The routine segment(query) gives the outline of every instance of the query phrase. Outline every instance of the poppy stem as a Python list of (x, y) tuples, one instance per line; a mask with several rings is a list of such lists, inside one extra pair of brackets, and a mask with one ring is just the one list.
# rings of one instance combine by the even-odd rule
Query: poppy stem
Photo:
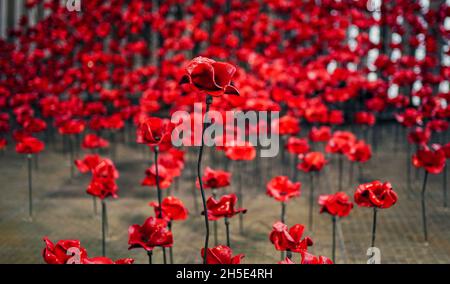
[(94, 216), (98, 215), (97, 214), (97, 200), (95, 196), (92, 196), (93, 204), (93, 206)]
[(289, 249), (287, 250), (286, 251), (286, 256), (287, 258), (292, 259), (292, 253), (290, 249)]
[(355, 162), (351, 162), (350, 164), (349, 173), (349, 179), (348, 184), (351, 185), (353, 181), (354, 164), (354, 163)]
[(313, 229), (313, 215), (314, 197), (314, 178), (312, 173), (310, 173), (310, 186), (309, 210), (309, 230), (312, 231)]
[[(162, 213), (162, 193), (160, 187), (159, 175), (158, 162), (159, 147), (155, 145), (154, 150), (154, 157), (156, 176), (157, 195), (158, 197), (158, 205), (159, 209), (158, 214), (158, 218), (161, 219), (163, 218)], [(164, 247), (162, 247), (163, 255), (163, 260), (164, 264), (167, 264), (166, 253), (166, 251)]]
[(293, 171), (293, 181), (296, 182), (298, 177), (298, 174), (297, 165), (299, 162), (299, 160), (298, 155), (295, 155), (293, 169), (294, 173)]
[(73, 139), (74, 140), (72, 136), (69, 136), (69, 140), (70, 154), (70, 177), (73, 178), (74, 176), (74, 143)]
[[(243, 202), (242, 183), (242, 177), (241, 173), (243, 169), (242, 170), (242, 166), (241, 162), (238, 161), (237, 173), (238, 185), (238, 206), (241, 208), (243, 208)], [(243, 214), (239, 214), (239, 230), (241, 235), (245, 234), (244, 233), (244, 225)]]
[[(215, 246), (218, 246), (218, 230), (217, 221), (213, 221), (213, 228), (214, 238), (214, 242)], [(217, 199), (217, 191), (216, 189), (212, 189), (212, 194), (214, 199)]]
[(343, 167), (343, 156), (344, 155), (340, 154), (338, 159), (339, 175), (339, 186), (338, 184), (339, 191), (342, 191), (342, 187)]
[(372, 232), (372, 236), (371, 247), (373, 247), (375, 246), (376, 232), (377, 215), (377, 207), (374, 207), (373, 212), (373, 221)]
[[(174, 263), (173, 258), (173, 246), (169, 247), (169, 254), (170, 264), (173, 264)], [(169, 221), (168, 223), (168, 227), (169, 231), (172, 231), (172, 221)]]
[(106, 204), (105, 200), (103, 200), (101, 201), (102, 207), (102, 256), (106, 256), (106, 214), (107, 216), (106, 208)]
[(407, 177), (407, 187), (408, 193), (411, 193), (411, 174), (410, 157), (411, 147), (409, 142), (407, 140), (407, 148), (406, 159)]
[(32, 154), (28, 154), (27, 156), (28, 164), (28, 174), (29, 196), (29, 218), (32, 219), (33, 211), (32, 192)]
[(336, 216), (332, 216), (332, 259), (333, 263), (335, 263), (336, 247), (336, 226), (337, 220)]
[(226, 217), (224, 218), (225, 222), (226, 232), (226, 236), (227, 246), (231, 248), (230, 237), (230, 232), (229, 227), (230, 223), (228, 218)]
[(149, 260), (149, 264), (152, 264), (152, 258), (153, 252), (151, 251), (147, 251), (147, 253)]
[(206, 203), (206, 199), (204, 190), (203, 186), (201, 166), (204, 144), (204, 137), (205, 131), (209, 124), (206, 121), (206, 116), (208, 113), (213, 100), (212, 96), (207, 95), (206, 102), (206, 109), (203, 124), (202, 134), (201, 139), (201, 145), (199, 150), (197, 168), (197, 172), (201, 194), (203, 206), (204, 214), (205, 229), (206, 229), (204, 249), (203, 262), (205, 265), (206, 263), (208, 251), (209, 235), (209, 228), (208, 213)]
[(426, 186), (428, 177), (428, 173), (429, 172), (425, 171), (421, 196), (422, 211), (423, 229), (424, 236), (425, 242), (428, 242), (427, 221), (426, 210), (426, 198), (425, 200), (426, 194)]
[(443, 171), (443, 205), (446, 209), (447, 205), (447, 198), (448, 200), (447, 191), (447, 170), (448, 166), (446, 164)]
[(284, 225), (285, 223), (285, 218), (286, 208), (286, 204), (285, 202), (281, 202), (281, 221)]

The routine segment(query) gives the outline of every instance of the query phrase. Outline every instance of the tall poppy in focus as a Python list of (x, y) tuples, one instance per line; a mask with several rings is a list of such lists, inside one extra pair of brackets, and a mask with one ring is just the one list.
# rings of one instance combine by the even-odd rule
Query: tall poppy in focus
[[(236, 67), (226, 62), (218, 62), (208, 58), (202, 57), (196, 57), (188, 63), (185, 69), (185, 73), (181, 79), (180, 84), (188, 84), (193, 87), (202, 94), (206, 94), (206, 104), (205, 117), (208, 113), (211, 105), (213, 101), (213, 97), (221, 97), (224, 95), (239, 95), (239, 91), (231, 84), (231, 80), (236, 71)], [(198, 158), (197, 175), (199, 182), (202, 198), (203, 207), (205, 214), (205, 230), (206, 228), (203, 262), (205, 265), (207, 260), (209, 236), (209, 226), (207, 209), (205, 193), (204, 193), (201, 169), (201, 163), (203, 154), (204, 140), (204, 134), (208, 124), (206, 119), (204, 116), (203, 123), (201, 141)]]

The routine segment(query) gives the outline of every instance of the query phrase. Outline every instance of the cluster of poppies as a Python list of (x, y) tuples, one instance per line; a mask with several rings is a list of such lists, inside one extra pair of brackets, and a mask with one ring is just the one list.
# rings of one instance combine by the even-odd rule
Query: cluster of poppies
[[(96, 0), (82, 1), (82, 12), (70, 12), (57, 0), (26, 0), (27, 11), (44, 9), (43, 17), (35, 21), (25, 15), (0, 43), (0, 152), (14, 140), (16, 152), (28, 156), (29, 214), (32, 218), (32, 163), (48, 144), (69, 154), (68, 164), (74, 179), (74, 165), (83, 173), (91, 172), (92, 178), (86, 192), (94, 197), (94, 211), (96, 215), (96, 198), (102, 200), (102, 218), (103, 254), (106, 254), (107, 217), (105, 197), (117, 197), (118, 161), (115, 150), (119, 143), (142, 144), (155, 155), (142, 177), (141, 186), (155, 187), (158, 199), (150, 203), (155, 212), (140, 224), (129, 227), (129, 247), (146, 249), (150, 261), (154, 247), (162, 247), (166, 264), (166, 247), (173, 264), (173, 222), (186, 219), (189, 213), (182, 201), (173, 195), (171, 189), (177, 186), (189, 161), (186, 154), (190, 149), (172, 146), (172, 133), (177, 126), (168, 117), (179, 110), (195, 115), (194, 102), (204, 105), (197, 127), (203, 130), (200, 137), (193, 131), (185, 139), (199, 146), (196, 183), (201, 195), (203, 211), (197, 203), (198, 191), (193, 187), (195, 214), (205, 218), (205, 245), (198, 250), (205, 263), (239, 263), (244, 255), (232, 256), (230, 219), (239, 215), (239, 233), (244, 235), (244, 194), (242, 178), (244, 165), (261, 163), (257, 157), (259, 146), (217, 135), (215, 140), (227, 142), (211, 151), (210, 167), (202, 168), (205, 129), (209, 111), (280, 111), (280, 117), (268, 123), (263, 120), (252, 122), (244, 129), (233, 129), (235, 137), (268, 131), (281, 137), (283, 175), (273, 177), (266, 185), (268, 195), (281, 202), (281, 219), (273, 227), (270, 238), (276, 249), (288, 253), (282, 263), (292, 263), (291, 253), (300, 253), (303, 263), (330, 263), (331, 259), (307, 253), (312, 240), (303, 236), (305, 227), (312, 230), (316, 183), (336, 161), (338, 174), (335, 190), (319, 197), (320, 210), (333, 216), (334, 226), (337, 218), (347, 216), (353, 206), (344, 190), (345, 157), (351, 181), (354, 165), (358, 166), (360, 184), (353, 198), (358, 205), (374, 208), (373, 244), (375, 240), (376, 208), (390, 208), (398, 199), (389, 183), (364, 183), (363, 164), (369, 161), (383, 139), (383, 128), (394, 123), (394, 148), (406, 147), (406, 183), (412, 191), (411, 165), (423, 169), (422, 206), (424, 235), (427, 240), (425, 192), (428, 174), (442, 174), (443, 201), (447, 207), (447, 161), (450, 157), (450, 145), (447, 139), (450, 113), (450, 98), (448, 90), (449, 68), (441, 58), (448, 55), (448, 31), (445, 27), (449, 6), (445, 3), (431, 5), (413, 0), (382, 1), (381, 7), (373, 7), (370, 0), (336, 1), (286, 1), (266, 0), (237, 1), (231, 0), (195, 1)], [(309, 225), (286, 226), (285, 214), (287, 201), (299, 196), (303, 185), (309, 186)], [(68, 258), (62, 256), (72, 244), (84, 252), (80, 263), (113, 262), (88, 257), (77, 241), (61, 241), (54, 245), (46, 239), (45, 260), (50, 263), (66, 263)], [(217, 229), (220, 218), (225, 222), (226, 246), (220, 244)], [(210, 222), (213, 226), (214, 248), (209, 248)], [(232, 186), (234, 193), (222, 195), (219, 189)], [(90, 152), (80, 159), (80, 148)], [(223, 134), (232, 127), (223, 123)], [(299, 181), (305, 176), (309, 176), (309, 182)], [(406, 144), (400, 143), (402, 133)], [(373, 40), (373, 33), (381, 35)], [(110, 158), (103, 157), (107, 150)]]

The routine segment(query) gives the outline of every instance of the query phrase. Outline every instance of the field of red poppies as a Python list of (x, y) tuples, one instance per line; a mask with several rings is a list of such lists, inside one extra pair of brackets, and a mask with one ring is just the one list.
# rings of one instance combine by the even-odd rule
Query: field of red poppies
[(179, 264), (194, 263), (217, 264), (450, 263), (450, 223), (447, 193), (447, 165), (450, 155), (449, 124), (450, 111), (449, 76), (450, 1), (374, 0), (265, 0), (157, 1), (132, 0), (86, 1), (26, 0), (0, 6), (0, 146), (0, 263), (97, 264)]

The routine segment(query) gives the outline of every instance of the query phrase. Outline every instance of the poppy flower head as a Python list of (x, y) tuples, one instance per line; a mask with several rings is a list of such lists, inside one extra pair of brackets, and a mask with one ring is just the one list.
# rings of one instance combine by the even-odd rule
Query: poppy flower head
[(151, 146), (157, 146), (163, 143), (171, 143), (171, 138), (172, 132), (175, 126), (174, 124), (167, 119), (163, 119), (155, 117), (149, 117), (138, 126), (137, 135), (137, 143), (144, 144)]
[(208, 198), (206, 206), (207, 206), (208, 219), (213, 221), (225, 217), (230, 218), (240, 213), (245, 214), (247, 210), (242, 208), (235, 209), (237, 202), (237, 197), (235, 194), (223, 195), (218, 201), (213, 197)]
[(287, 116), (284, 116), (279, 119), (272, 122), (272, 128), (274, 132), (279, 134), (280, 135), (295, 135), (299, 133), (300, 131), (299, 120), (296, 118), (290, 115), (285, 115)]
[(237, 69), (231, 64), (224, 62), (217, 62), (208, 58), (199, 56), (195, 58), (186, 66), (185, 73), (181, 79), (180, 84), (190, 84), (200, 91), (210, 95), (219, 97), (225, 94), (234, 95), (239, 95), (239, 91), (235, 87), (231, 85), (231, 80)]
[(295, 183), (289, 180), (287, 176), (277, 176), (270, 181), (267, 185), (267, 189), (266, 194), (272, 197), (276, 200), (281, 202), (285, 202), (294, 197), (300, 196), (300, 191), (301, 183), (297, 182)]
[(443, 170), (446, 164), (446, 155), (444, 149), (440, 145), (434, 144), (431, 148), (427, 147), (420, 149), (413, 155), (412, 160), (413, 165), (418, 168), (424, 168), (428, 173), (435, 174), (440, 174)]
[(356, 141), (356, 137), (353, 133), (346, 131), (337, 131), (335, 132), (334, 132), (331, 138), (328, 142), (325, 149), (327, 153), (344, 154), (348, 153), (353, 145)]
[(331, 128), (328, 126), (323, 126), (319, 127), (312, 127), (312, 128), (309, 133), (309, 139), (313, 142), (327, 142), (331, 137)]
[(300, 253), (306, 251), (308, 247), (313, 245), (313, 240), (309, 237), (305, 237), (302, 239), (304, 231), (304, 226), (300, 224), (297, 224), (288, 229), (287, 225), (286, 225), (281, 222), (276, 222), (273, 226), (271, 232), (269, 236), (270, 241), (274, 244), (276, 250), (282, 251), (291, 250), (289, 251)]
[(82, 147), (85, 149), (93, 149), (106, 148), (109, 146), (109, 142), (106, 140), (100, 137), (95, 134), (89, 134), (85, 136), (82, 143)]
[(355, 203), (359, 206), (366, 207), (389, 208), (397, 202), (398, 198), (396, 192), (392, 189), (392, 185), (388, 182), (383, 183), (379, 181), (374, 181), (369, 183), (359, 185), (354, 195)]
[(408, 133), (408, 142), (412, 144), (421, 145), (426, 145), (429, 141), (431, 137), (431, 131), (427, 128), (417, 127), (413, 129)]
[(346, 153), (347, 158), (351, 161), (354, 162), (359, 162), (363, 163), (369, 161), (372, 155), (371, 145), (366, 144), (364, 140), (360, 140), (355, 143), (352, 146), (349, 152)]
[(353, 203), (350, 201), (350, 197), (344, 192), (338, 192), (338, 193), (326, 195), (319, 195), (319, 205), (321, 206), (320, 213), (326, 212), (333, 216), (337, 216), (342, 217), (348, 216), (353, 207)]
[[(206, 261), (207, 264), (228, 264), (226, 265), (235, 264), (240, 264), (242, 260), (245, 256), (243, 254), (239, 254), (235, 256), (231, 255), (233, 254), (232, 249), (228, 247), (223, 245), (219, 245), (219, 246), (212, 248), (208, 248), (208, 251)], [(201, 252), (201, 256), (204, 257), (204, 249), (202, 249)]]
[(297, 165), (297, 169), (298, 169), (305, 172), (316, 172), (321, 171), (323, 167), (327, 164), (327, 161), (324, 154), (320, 152), (311, 152), (304, 155), (299, 155), (299, 159), (302, 161)]
[(251, 143), (246, 141), (246, 142), (241, 145), (236, 143), (229, 143), (231, 144), (225, 146), (225, 153), (226, 157), (232, 160), (237, 161), (248, 161), (253, 160), (256, 156), (256, 152), (255, 148)]
[[(171, 221), (186, 220), (188, 216), (188, 211), (181, 200), (177, 198), (172, 196), (167, 196), (169, 197), (164, 198), (162, 202), (162, 218), (166, 220), (167, 221)], [(160, 207), (157, 202), (152, 202), (148, 205), (154, 207), (156, 217), (157, 216), (159, 216), (160, 212)]]
[(20, 140), (16, 145), (16, 152), (22, 154), (33, 154), (41, 152), (44, 148), (45, 147), (44, 143), (37, 138), (29, 136), (30, 137), (25, 137)]
[(60, 240), (55, 244), (46, 237), (44, 237), (44, 241), (46, 246), (43, 250), (42, 253), (44, 260), (47, 264), (66, 264), (68, 260), (73, 256), (67, 253), (70, 248), (75, 248), (79, 250), (80, 254), (80, 261), (87, 257), (87, 253), (85, 249), (81, 246), (80, 241), (76, 240)]
[[(172, 178), (169, 174), (169, 173), (163, 165), (158, 165), (158, 173), (159, 183), (160, 189), (165, 189), (169, 188), (172, 183)], [(152, 166), (145, 171), (145, 178), (142, 180), (141, 185), (144, 186), (156, 186), (157, 184), (156, 166), (154, 163)]]
[(293, 137), (289, 137), (289, 138), (286, 145), (285, 146), (286, 150), (290, 153), (299, 155), (300, 154), (304, 154), (310, 151), (310, 147), (307, 140), (308, 139)]
[(322, 256), (316, 256), (312, 254), (307, 252), (303, 252), (301, 255), (302, 257), (301, 264), (324, 264), (333, 264), (332, 260), (326, 257)]
[[(205, 170), (204, 175), (202, 178), (204, 188), (208, 188), (213, 189), (221, 188), (229, 186), (230, 184), (231, 173), (226, 171), (218, 170), (214, 170), (209, 167), (208, 166)], [(200, 188), (199, 184), (197, 179), (197, 188)]]
[(168, 230), (167, 226), (167, 222), (165, 220), (152, 217), (149, 217), (142, 226), (136, 224), (129, 227), (128, 234), (129, 232), (129, 249), (139, 248), (139, 247), (143, 248), (148, 251), (152, 251), (154, 247), (160, 246), (165, 247), (170, 247), (173, 243), (173, 239), (172, 232)]

